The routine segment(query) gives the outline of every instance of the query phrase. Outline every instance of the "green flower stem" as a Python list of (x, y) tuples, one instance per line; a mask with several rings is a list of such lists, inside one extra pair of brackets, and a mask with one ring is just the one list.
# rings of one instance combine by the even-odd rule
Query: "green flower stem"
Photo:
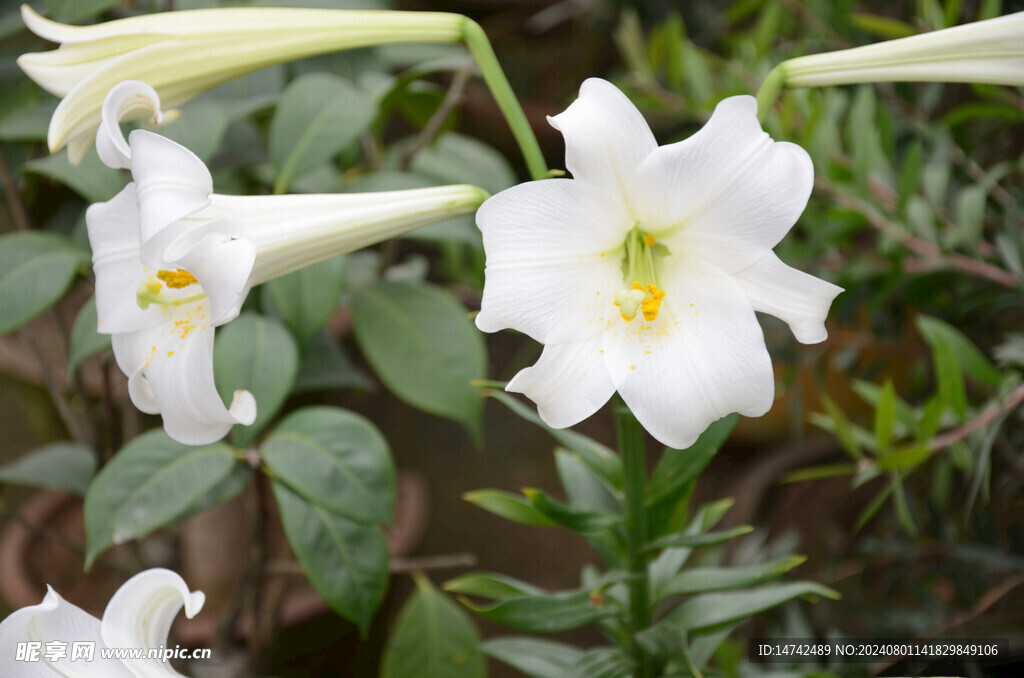
[(785, 63), (778, 65), (771, 70), (762, 85), (756, 97), (758, 106), (758, 118), (762, 123), (768, 112), (780, 95), (786, 84)]
[(648, 540), (645, 497), (646, 469), (645, 431), (624, 402), (616, 398), (615, 411), (619, 446), (623, 464), (623, 480), (625, 523), (627, 535), (630, 577), (629, 587), (630, 599), (630, 629), (633, 640), (631, 650), (637, 666), (634, 678), (651, 678), (651, 667), (649, 659), (644, 651), (635, 641), (635, 635), (650, 625), (650, 616), (647, 557), (644, 548)]
[(476, 21), (466, 18), (463, 27), (463, 40), (476, 61), (483, 77), (505, 118), (523, 154), (529, 172), (534, 181), (548, 177), (548, 170), (538, 142), (483, 30)]

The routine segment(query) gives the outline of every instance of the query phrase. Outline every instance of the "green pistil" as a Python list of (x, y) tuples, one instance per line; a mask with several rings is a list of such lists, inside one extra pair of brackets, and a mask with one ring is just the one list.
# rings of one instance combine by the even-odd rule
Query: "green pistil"
[(660, 287), (655, 264), (655, 255), (667, 255), (670, 251), (661, 243), (655, 242), (654, 237), (651, 233), (642, 229), (638, 222), (628, 233), (624, 244), (626, 255), (622, 264), (623, 277), (627, 283), (638, 282), (645, 287), (650, 284)]

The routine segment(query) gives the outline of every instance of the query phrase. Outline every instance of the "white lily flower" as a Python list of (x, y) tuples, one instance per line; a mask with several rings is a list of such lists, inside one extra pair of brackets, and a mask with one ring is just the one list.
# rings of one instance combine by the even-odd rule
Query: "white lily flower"
[(815, 87), (843, 84), (894, 81), (970, 82), (1018, 86), (1024, 86), (1024, 11), (1013, 14), (927, 33), (844, 50), (798, 57), (785, 61), (779, 67), (787, 87)]
[(813, 343), (825, 340), (824, 317), (840, 288), (785, 265), (771, 250), (798, 220), (811, 192), (814, 168), (806, 152), (794, 144), (772, 141), (757, 123), (755, 98), (743, 95), (722, 101), (705, 127), (684, 141), (659, 148), (641, 114), (617, 88), (601, 79), (586, 80), (578, 98), (565, 112), (548, 120), (566, 139), (566, 166), (574, 178), (527, 182), (493, 196), (479, 209), (477, 218), (487, 256), (482, 309), (475, 322), (482, 331), (516, 328), (545, 345), (538, 363), (517, 373), (506, 390), (523, 393), (538, 404), (541, 417), (552, 427), (569, 427), (596, 412), (616, 390), (651, 435), (670, 447), (687, 448), (710, 423), (735, 411), (751, 417), (765, 414), (774, 399), (773, 369), (754, 310), (769, 313), (786, 321), (800, 342)]
[(110, 166), (130, 168), (134, 181), (109, 202), (91, 205), (86, 216), (95, 272), (98, 332), (111, 334), (116, 362), (129, 378), (129, 393), (134, 404), (144, 412), (162, 414), (166, 433), (179, 442), (196, 445), (212, 442), (224, 436), (234, 423), (252, 424), (257, 406), (251, 393), (238, 389), (229, 408), (224, 406), (215, 387), (213, 373), (214, 328), (236, 317), (251, 287), (319, 261), (374, 244), (435, 221), (472, 212), (488, 195), (476, 186), (460, 185), (403, 191), (357, 194), (235, 197), (213, 193), (212, 178), (201, 160), (181, 145), (146, 130), (134, 130), (126, 142), (117, 123), (120, 115), (140, 106), (159, 116), (159, 98), (145, 83), (124, 82), (113, 89), (105, 102), (97, 143), (101, 158)]
[[(206, 598), (202, 592), (191, 592), (181, 576), (167, 569), (149, 569), (131, 578), (117, 591), (108, 603), (101, 621), (65, 600), (50, 587), (41, 604), (17, 610), (0, 623), (0, 675), (21, 678), (52, 678), (59, 676), (78, 678), (154, 678), (181, 675), (158, 656), (148, 657), (150, 649), (159, 655), (167, 641), (172, 621), (183, 607), (187, 617), (191, 619), (201, 610)], [(20, 643), (42, 643), (38, 661), (18, 660), (17, 650)], [(103, 650), (108, 649), (140, 650), (148, 656), (138, 659), (103, 658)], [(72, 654), (75, 643), (94, 643), (92, 662)], [(47, 658), (47, 648), (58, 646), (64, 651)]]
[(88, 150), (100, 121), (100, 110), (106, 93), (121, 80), (146, 81), (160, 93), (166, 107), (176, 107), (217, 85), (265, 67), (319, 54), (373, 45), (410, 42), (453, 43), (462, 40), (468, 19), (459, 15), (431, 12), (368, 11), (277, 8), (223, 8), (161, 13), (127, 18), (89, 26), (69, 26), (43, 18), (26, 5), (22, 6), (22, 18), (29, 29), (43, 38), (62, 44), (58, 50), (22, 55), (17, 62), (24, 72), (46, 90), (63, 99), (51, 119), (47, 142), (52, 153), (68, 144), (70, 161), (76, 165)]

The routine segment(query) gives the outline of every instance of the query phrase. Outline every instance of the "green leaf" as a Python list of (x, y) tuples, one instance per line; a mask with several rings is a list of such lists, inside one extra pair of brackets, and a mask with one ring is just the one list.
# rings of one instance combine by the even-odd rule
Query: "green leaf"
[(417, 590), (401, 610), (384, 652), (380, 678), (408, 678), (414, 676), (429, 678), (486, 678), (486, 662), (480, 652), (480, 639), (474, 624), (461, 609), (433, 587), (424, 575), (415, 575)]
[(807, 596), (820, 596), (832, 599), (839, 599), (839, 594), (833, 590), (813, 582), (796, 582), (727, 593), (713, 593), (696, 596), (684, 602), (670, 612), (665, 618), (670, 623), (688, 632), (703, 629), (708, 629), (747, 618), (798, 597)]
[(512, 667), (531, 678), (564, 678), (569, 670), (582, 659), (584, 652), (572, 646), (558, 642), (526, 637), (503, 636), (489, 639), (480, 645), (480, 651)]
[(0, 140), (7, 141), (45, 141), (47, 134), (49, 122), (60, 100), (48, 96), (46, 99), (29, 106), (20, 107), (3, 116), (0, 126)]
[(634, 663), (620, 648), (597, 648), (589, 651), (565, 674), (563, 678), (631, 678), (636, 667)]
[(338, 76), (325, 73), (312, 73), (295, 78), (282, 93), (270, 127), (269, 140), (269, 154), (275, 177), (274, 193), (284, 193), (294, 178), (338, 153), (354, 141), (370, 127), (376, 115), (376, 106), (368, 95)]
[(87, 253), (75, 247), (62, 237), (47, 233), (29, 231), (6, 234), (0, 237), (0, 335), (19, 328), (60, 299), (71, 284), (77, 271), (87, 265), (89, 258)]
[(598, 534), (622, 523), (622, 515), (601, 511), (592, 511), (577, 509), (562, 503), (553, 500), (542, 491), (534, 488), (526, 488), (523, 492), (530, 504), (542, 514), (556, 523), (570, 530), (583, 535), (591, 535)]
[(647, 504), (651, 505), (676, 495), (686, 484), (695, 479), (710, 462), (731, 434), (739, 418), (739, 414), (733, 414), (712, 423), (691, 447), (685, 450), (666, 448), (649, 482), (647, 492)]
[(882, 390), (875, 414), (875, 434), (881, 456), (886, 454), (891, 450), (896, 413), (896, 395), (894, 386), (891, 379), (887, 379)]
[(190, 150), (204, 162), (208, 162), (219, 150), (227, 132), (229, 120), (226, 106), (218, 101), (207, 99), (189, 103), (189, 105), (182, 108), (180, 117), (172, 123), (161, 127), (159, 131), (161, 135), (178, 143)]
[(853, 459), (857, 460), (863, 457), (860, 446), (853, 434), (850, 422), (841, 409), (827, 395), (822, 397), (822, 403), (831, 421), (832, 429), (845, 452)]
[(645, 550), (657, 550), (665, 548), (696, 548), (717, 545), (742, 535), (748, 534), (754, 530), (752, 526), (746, 525), (722, 531), (697, 534), (676, 533), (664, 536), (648, 544)]
[(336, 309), (345, 282), (346, 258), (343, 254), (303, 268), (290, 274), (268, 281), (264, 287), (276, 310), (293, 334), (299, 346), (304, 346), (321, 329)]
[(557, 593), (504, 599), (490, 605), (479, 606), (465, 599), (461, 599), (462, 603), (485, 618), (517, 630), (533, 633), (551, 633), (580, 627), (617, 614), (613, 606), (603, 606), (586, 590), (577, 590)]
[(783, 476), (782, 483), (793, 483), (847, 475), (852, 475), (856, 473), (858, 469), (857, 465), (852, 463), (836, 463), (798, 469), (787, 473)]
[(426, 412), (453, 419), (466, 427), (475, 441), (480, 441), (482, 404), (477, 389), (469, 383), (486, 375), (486, 353), (482, 336), (466, 317), (465, 310), (450, 294), (436, 287), (399, 283), (381, 282), (358, 289), (352, 296), (353, 323), (357, 343), (383, 383), (401, 399)]
[(284, 530), (292, 549), (311, 583), (333, 610), (354, 623), (365, 633), (383, 597), (388, 581), (388, 555), (385, 537), (379, 528), (360, 524), (309, 503), (285, 484), (275, 480), (272, 485), (279, 509)]
[(483, 489), (464, 493), (463, 499), (481, 508), (511, 521), (526, 525), (541, 526), (553, 526), (557, 524), (535, 508), (523, 497), (499, 490)]
[(63, 23), (78, 23), (85, 19), (92, 18), (118, 4), (121, 0), (45, 0), (44, 5), (47, 15), (54, 20)]
[[(677, 548), (667, 548), (651, 561), (648, 568), (650, 581), (650, 588), (653, 599), (659, 599), (661, 589), (680, 569), (685, 563), (694, 547), (681, 547)], [(705, 504), (698, 508), (693, 518), (681, 534), (691, 538), (706, 533), (715, 526), (734, 503), (730, 497)]]
[(958, 360), (951, 346), (943, 341), (936, 344), (933, 348), (933, 356), (937, 377), (939, 394), (943, 401), (962, 419), (966, 416), (967, 408), (967, 399), (963, 376)]
[(97, 463), (95, 452), (88, 445), (72, 442), (59, 442), (44, 446), (26, 454), (11, 462), (0, 467), (0, 482), (66, 491), (79, 496), (84, 496), (96, 471)]
[(83, 305), (76, 316), (71, 329), (67, 375), (69, 380), (78, 366), (85, 358), (111, 347), (111, 337), (107, 334), (101, 334), (97, 331), (98, 320), (95, 297), (90, 297)]
[(806, 561), (806, 557), (793, 555), (759, 565), (744, 567), (719, 567), (695, 568), (684, 571), (669, 580), (660, 592), (661, 598), (678, 595), (686, 595), (734, 589), (752, 586), (780, 577)]
[(234, 426), (231, 439), (240, 447), (250, 446), (265, 425), (275, 416), (290, 392), (298, 370), (298, 351), (291, 335), (279, 321), (252, 313), (245, 313), (217, 331), (214, 349), (214, 370), (216, 383), (221, 397), (229, 403), (235, 389), (247, 389), (256, 399), (258, 408), (255, 422), (250, 426)]
[(500, 402), (520, 417), (547, 430), (558, 443), (579, 455), (581, 461), (603, 481), (610, 490), (621, 491), (622, 485), (622, 469), (621, 458), (609, 448), (570, 429), (554, 429), (543, 422), (532, 407), (527, 406), (511, 395), (501, 390), (486, 389), (483, 394)]
[(278, 480), (285, 482), (297, 493), (318, 506), (358, 522), (389, 525), (393, 517), (395, 497), (395, 471), (386, 441), (371, 422), (356, 414), (333, 407), (307, 407), (290, 414), (277, 426), (260, 447), (261, 456)]
[(544, 591), (525, 582), (499, 574), (482, 572), (475, 572), (457, 577), (445, 583), (443, 588), (448, 592), (498, 599), (516, 598), (514, 597), (545, 595)]
[(917, 328), (926, 341), (933, 349), (940, 344), (947, 344), (950, 348), (962, 370), (969, 376), (983, 384), (994, 387), (999, 385), (1002, 377), (999, 370), (995, 368), (985, 355), (959, 330), (939, 319), (919, 314), (916, 320)]
[(932, 452), (929, 446), (921, 444), (916, 444), (907, 447), (899, 448), (883, 457), (877, 460), (876, 465), (879, 470), (896, 470), (913, 468), (929, 457)]
[(888, 40), (915, 35), (918, 31), (912, 26), (902, 21), (879, 15), (860, 12), (855, 12), (850, 15), (851, 24), (855, 27), (874, 36)]
[(163, 429), (155, 429), (139, 436), (126, 445), (99, 473), (89, 487), (84, 506), (87, 541), (86, 570), (90, 567), (100, 553), (113, 544), (122, 544), (180, 520), (193, 505), (201, 501), (225, 479), (239, 463), (230, 447), (222, 442), (195, 448), (170, 439)]
[(305, 346), (293, 390), (294, 394), (312, 391), (348, 388), (354, 388), (366, 391), (374, 391), (375, 383), (359, 369), (331, 333), (326, 330), (319, 330)]
[(507, 159), (499, 152), (487, 145), (473, 138), (452, 132), (448, 132), (440, 136), (433, 145), (420, 151), (414, 158), (410, 167), (412, 171), (432, 178), (444, 184), (470, 183), (482, 187), (493, 195), (517, 183), (516, 176)]
[(109, 168), (101, 162), (94, 148), (90, 148), (78, 166), (72, 166), (68, 160), (67, 153), (57, 153), (27, 162), (21, 167), (23, 172), (41, 175), (65, 185), (89, 202), (93, 203), (107, 201), (119, 193), (127, 183), (129, 177), (118, 170)]
[(556, 468), (561, 482), (571, 506), (577, 510), (617, 513), (621, 511), (616, 499), (591, 469), (583, 462), (578, 454), (558, 447), (555, 451)]

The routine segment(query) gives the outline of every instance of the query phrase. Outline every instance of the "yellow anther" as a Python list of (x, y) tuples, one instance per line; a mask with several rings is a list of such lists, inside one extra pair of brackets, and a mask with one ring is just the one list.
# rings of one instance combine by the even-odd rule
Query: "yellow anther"
[(643, 242), (649, 247), (653, 246), (656, 241), (653, 235), (648, 234), (643, 237)]
[(178, 269), (174, 271), (160, 270), (155, 276), (164, 282), (169, 288), (178, 289), (187, 287), (198, 282), (192, 274), (182, 269)]

